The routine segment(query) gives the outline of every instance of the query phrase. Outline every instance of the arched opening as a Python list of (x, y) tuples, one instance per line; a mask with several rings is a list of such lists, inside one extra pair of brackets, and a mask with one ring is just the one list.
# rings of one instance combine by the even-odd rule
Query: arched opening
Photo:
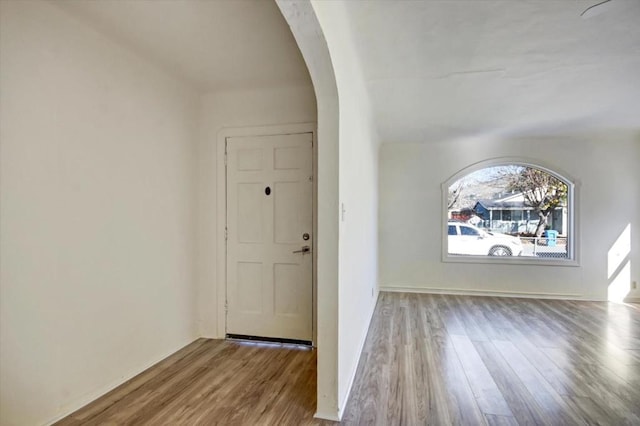
[(316, 417), (338, 421), (340, 417), (338, 397), (338, 314), (337, 310), (339, 290), (338, 257), (338, 218), (335, 214), (338, 210), (339, 179), (339, 115), (337, 86), (330, 55), (323, 32), (311, 3), (307, 1), (276, 1), (290, 28), (306, 63), (313, 83), (317, 104), (317, 228), (315, 259), (316, 263), (316, 303), (317, 381), (317, 400)]

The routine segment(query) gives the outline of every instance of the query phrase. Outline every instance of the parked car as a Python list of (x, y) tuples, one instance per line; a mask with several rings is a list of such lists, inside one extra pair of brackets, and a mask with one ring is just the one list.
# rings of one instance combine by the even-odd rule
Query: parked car
[(523, 250), (521, 242), (519, 238), (503, 234), (485, 231), (467, 223), (459, 222), (448, 222), (448, 253), (461, 255), (506, 256), (520, 256)]

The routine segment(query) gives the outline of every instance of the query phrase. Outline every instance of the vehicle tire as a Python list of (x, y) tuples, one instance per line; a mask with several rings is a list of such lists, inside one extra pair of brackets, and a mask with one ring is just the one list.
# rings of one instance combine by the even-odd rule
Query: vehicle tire
[(507, 247), (503, 246), (495, 246), (490, 249), (489, 254), (491, 256), (511, 256), (512, 254), (511, 250)]

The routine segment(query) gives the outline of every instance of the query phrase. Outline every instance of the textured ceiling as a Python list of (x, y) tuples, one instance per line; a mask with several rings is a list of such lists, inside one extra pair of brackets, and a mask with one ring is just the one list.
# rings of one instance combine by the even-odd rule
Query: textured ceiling
[[(612, 0), (581, 14), (601, 0), (447, 0), (401, 1), (354, 0), (345, 2), (342, 10), (352, 32), (354, 55), (360, 63), (379, 134), (383, 142), (424, 142), (488, 136), (510, 137), (535, 134), (552, 134), (608, 128), (640, 128), (640, 0)], [(107, 0), (96, 1), (58, 0), (56, 4), (204, 91), (246, 89), (290, 85), (311, 85), (307, 69), (286, 23), (275, 3), (269, 0), (216, 1), (212, 0)]]
[(494, 135), (509, 136), (555, 133), (580, 129), (627, 127), (640, 128), (640, 0), (612, 0), (609, 4), (594, 8), (581, 17), (585, 10), (600, 1), (526, 0), (455, 1), (355, 1), (346, 3), (346, 13), (351, 24), (355, 49), (361, 64), (382, 142), (419, 142)]
[(288, 85), (311, 85), (305, 64), (287, 24), (274, 1), (258, 0), (226, 1), (216, 0), (105, 0), (95, 1), (73, 0), (55, 0), (55, 4), (81, 19), (101, 32), (125, 45), (174, 74), (188, 81), (202, 91), (247, 89)]

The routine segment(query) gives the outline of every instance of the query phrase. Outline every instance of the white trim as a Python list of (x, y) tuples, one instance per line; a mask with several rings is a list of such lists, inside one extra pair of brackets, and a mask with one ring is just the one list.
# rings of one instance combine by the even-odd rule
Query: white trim
[(379, 291), (374, 290), (375, 292), (373, 300), (375, 300), (375, 302), (371, 304), (371, 307), (369, 312), (367, 325), (365, 334), (364, 332), (358, 346), (358, 362), (355, 367), (351, 375), (345, 396), (343, 400), (339, 402), (337, 415), (338, 419), (337, 421), (341, 421), (351, 393), (353, 384), (357, 373), (367, 336), (368, 336), (369, 330), (375, 309), (377, 305), (379, 295)]
[[(579, 181), (555, 167), (547, 166), (543, 161), (520, 157), (497, 157), (474, 163), (460, 170), (441, 184), (441, 210), (442, 214), (441, 229), (441, 261), (447, 263), (519, 264), (524, 265), (555, 266), (580, 266), (579, 258), (578, 227), (579, 196), (578, 198)], [(543, 171), (563, 181), (568, 186), (567, 197), (567, 203), (569, 214), (567, 215), (568, 243), (569, 251), (567, 260), (557, 259), (546, 259), (523, 257), (466, 256), (456, 255), (449, 255), (448, 250), (448, 234), (447, 230), (448, 216), (448, 187), (457, 180), (473, 172), (486, 168), (512, 164), (530, 167)]]
[(504, 291), (496, 290), (481, 290), (469, 289), (416, 286), (403, 286), (387, 285), (379, 287), (381, 292), (396, 292), (413, 293), (436, 294), (462, 295), (477, 296), (485, 296), (519, 298), (551, 299), (566, 300), (599, 301), (607, 301), (604, 299), (588, 298), (583, 295), (575, 293), (564, 293), (532, 292)]
[(313, 417), (319, 419), (332, 421), (336, 422), (340, 422), (342, 420), (341, 419), (338, 415), (334, 413), (320, 412), (319, 411), (315, 413)]
[(151, 361), (143, 364), (142, 367), (133, 369), (108, 384), (86, 394), (82, 397), (71, 404), (61, 407), (65, 409), (63, 413), (58, 415), (52, 419), (47, 421), (43, 424), (48, 426), (53, 424), (91, 403), (132, 379), (140, 374), (171, 356), (191, 344), (200, 339), (199, 337), (191, 340), (184, 344), (179, 344), (176, 349), (172, 349), (159, 357), (155, 358)]
[(313, 138), (313, 173), (314, 177), (312, 213), (313, 217), (313, 279), (313, 302), (312, 306), (313, 316), (313, 343), (317, 342), (317, 291), (316, 287), (317, 243), (317, 178), (317, 160), (316, 123), (293, 123), (287, 124), (223, 128), (218, 132), (216, 144), (217, 191), (216, 204), (216, 283), (211, 284), (216, 286), (217, 324), (217, 336), (222, 339), (226, 334), (226, 250), (225, 229), (227, 220), (226, 209), (226, 168), (225, 163), (226, 139), (230, 137), (281, 135), (292, 134), (311, 133)]
[[(446, 253), (443, 257), (442, 261), (446, 263), (463, 263), (484, 264), (525, 265), (550, 266), (569, 267), (577, 267), (581, 264), (576, 260), (572, 260), (552, 259), (522, 256), (509, 257), (487, 256), (481, 256), (471, 255), (467, 256), (463, 255), (455, 255)], [(443, 242), (444, 249), (446, 250), (445, 243)]]
[(640, 297), (628, 297), (624, 299), (623, 298), (623, 303), (640, 303)]

